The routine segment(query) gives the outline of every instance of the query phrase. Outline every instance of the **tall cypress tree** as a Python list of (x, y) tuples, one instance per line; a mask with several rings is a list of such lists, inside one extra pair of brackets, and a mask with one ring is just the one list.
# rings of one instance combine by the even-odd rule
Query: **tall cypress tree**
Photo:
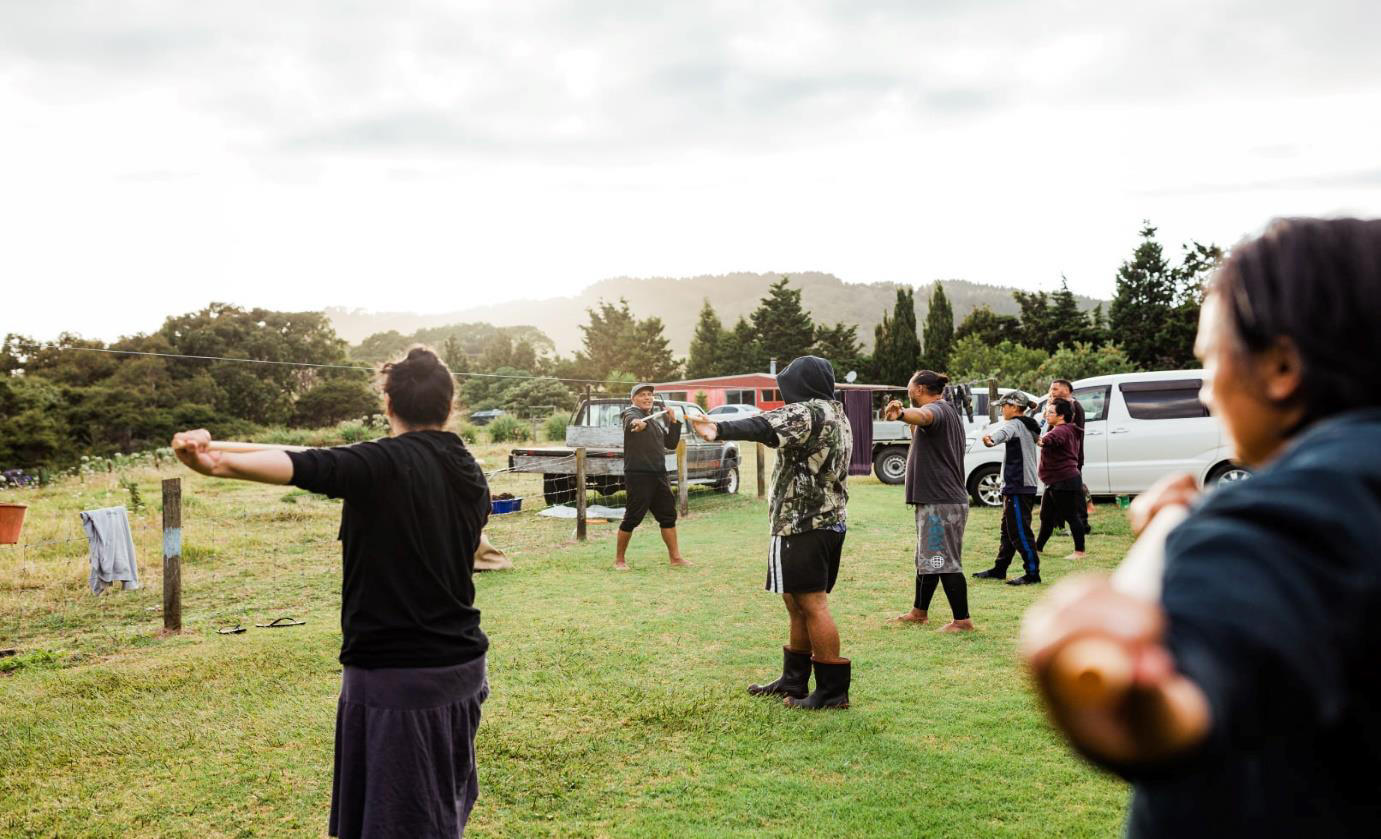
[(723, 368), (725, 333), (722, 323), (706, 297), (703, 304), (691, 344), (686, 372), (687, 378), (699, 378), (729, 374), (736, 371)]
[(1039, 347), (1053, 353), (1061, 346), (1072, 349), (1076, 343), (1091, 342), (1092, 337), (1089, 319), (1079, 310), (1076, 298), (1068, 288), (1067, 279), (1062, 275), (1061, 289), (1053, 294), (1050, 299), (1047, 341)]
[(844, 376), (850, 371), (858, 372), (861, 365), (861, 350), (857, 338), (857, 326), (840, 322), (831, 327), (817, 326), (816, 331), (816, 339), (812, 353), (831, 362), (838, 380), (842, 381)]
[(941, 284), (937, 282), (932, 294), (924, 328), (924, 353), (922, 366), (937, 372), (946, 371), (954, 340), (954, 322), (953, 311)]
[(789, 278), (784, 277), (770, 286), (767, 296), (763, 298), (751, 317), (759, 348), (760, 363), (771, 357), (777, 358), (779, 369), (798, 357), (809, 353), (814, 342), (814, 325), (809, 313), (801, 306), (801, 290), (789, 288)]
[(898, 288), (896, 301), (890, 319), (884, 314), (884, 322), (875, 333), (878, 338), (874, 353), (874, 366), (881, 384), (899, 386), (907, 383), (919, 364), (921, 349), (916, 330), (914, 291), (909, 288)]
[(1117, 275), (1116, 290), (1109, 312), (1109, 326), (1111, 334), (1133, 362), (1144, 370), (1160, 366), (1162, 359), (1178, 340), (1171, 322), (1176, 295), (1176, 278), (1159, 242), (1155, 239), (1156, 229), (1147, 221), (1140, 233), (1142, 240), (1135, 250), (1132, 258), (1122, 264)]

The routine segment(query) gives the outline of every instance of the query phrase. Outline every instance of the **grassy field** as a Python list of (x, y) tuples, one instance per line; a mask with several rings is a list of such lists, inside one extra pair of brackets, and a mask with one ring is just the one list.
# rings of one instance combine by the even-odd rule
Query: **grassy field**
[[(478, 579), (493, 691), (480, 732), (481, 791), (470, 836), (1110, 836), (1119, 830), (1127, 788), (1081, 765), (1051, 733), (1031, 699), (1013, 654), (1020, 614), (1041, 591), (974, 582), (969, 592), (977, 634), (941, 634), (949, 609), (937, 594), (932, 626), (908, 627), (887, 622), (912, 602), (914, 528), (899, 489), (868, 479), (851, 480), (851, 522), (841, 577), (831, 602), (855, 673), (849, 711), (807, 714), (747, 695), (742, 688), (778, 669), (786, 619), (779, 599), (762, 591), (767, 541), (765, 503), (754, 498), (751, 464), (738, 497), (696, 490), (680, 535), (693, 569), (670, 571), (653, 526), (635, 534), (628, 574), (610, 571), (614, 524), (592, 525), (589, 543), (574, 542), (571, 523), (524, 513), (497, 518), (487, 532), (518, 567)], [(289, 489), (211, 481), (168, 467), (131, 473), (151, 509), (157, 506), (160, 477), (184, 477), (184, 634), (160, 638), (159, 518), (155, 508), (134, 517), (143, 589), (90, 594), (78, 510), (130, 501), (113, 474), (0, 497), (31, 504), (23, 546), (0, 546), (0, 648), (18, 647), (0, 675), (0, 836), (312, 836), (324, 834), (329, 792), (339, 636), (338, 504)], [(1115, 507), (1098, 508), (1087, 566), (1111, 567), (1132, 536)], [(965, 569), (986, 568), (997, 545), (998, 516), (975, 510), (967, 527)], [(283, 614), (307, 620), (306, 626), (220, 637), (219, 625), (264, 623)], [(1047, 582), (1072, 571), (1069, 540), (1057, 538), (1043, 564)], [(533, 478), (501, 477), (494, 489), (531, 493)], [(502, 446), (478, 446), (491, 468), (502, 464)]]

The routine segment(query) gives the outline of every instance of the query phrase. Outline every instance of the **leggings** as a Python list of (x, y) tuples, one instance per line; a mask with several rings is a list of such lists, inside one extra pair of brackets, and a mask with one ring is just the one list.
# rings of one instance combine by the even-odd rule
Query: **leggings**
[(915, 608), (927, 612), (937, 586), (942, 583), (955, 621), (969, 618), (966, 580), (962, 572), (917, 575), (916, 582)]
[(1085, 551), (1085, 525), (1080, 513), (1086, 509), (1084, 497), (1082, 489), (1070, 490), (1059, 490), (1047, 488), (1042, 500), (1040, 511), (1040, 532), (1036, 542), (1037, 551), (1042, 551), (1056, 526), (1062, 521), (1066, 524), (1074, 542), (1075, 551)]

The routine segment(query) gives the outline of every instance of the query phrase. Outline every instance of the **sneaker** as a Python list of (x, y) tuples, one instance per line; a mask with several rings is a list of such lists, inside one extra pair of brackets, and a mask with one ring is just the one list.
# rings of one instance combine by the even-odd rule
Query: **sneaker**
[(1042, 582), (1038, 575), (1025, 575), (1005, 581), (1007, 585), (1018, 586), (1025, 585), (1038, 584)]
[(974, 573), (970, 576), (977, 579), (984, 579), (1005, 580), (1006, 576), (1005, 572), (1001, 572), (996, 569), (990, 569)]

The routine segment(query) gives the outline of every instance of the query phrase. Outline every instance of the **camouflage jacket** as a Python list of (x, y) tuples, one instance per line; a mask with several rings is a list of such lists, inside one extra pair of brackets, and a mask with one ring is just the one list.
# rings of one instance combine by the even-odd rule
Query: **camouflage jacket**
[(847, 489), (846, 484), (852, 449), (851, 427), (842, 404), (835, 401), (814, 399), (787, 405), (761, 415), (769, 424), (777, 437), (778, 449), (770, 496), (771, 535), (790, 535), (818, 529), (843, 529), (846, 524)]

